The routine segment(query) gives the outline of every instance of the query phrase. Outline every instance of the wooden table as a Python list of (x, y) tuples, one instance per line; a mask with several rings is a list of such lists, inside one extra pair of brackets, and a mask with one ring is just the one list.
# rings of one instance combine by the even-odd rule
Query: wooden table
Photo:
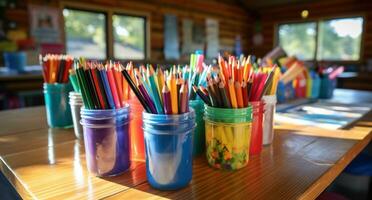
[[(0, 112), (0, 169), (24, 199), (99, 199), (103, 198), (114, 199), (170, 198), (183, 199), (214, 199), (218, 198), (233, 199), (314, 199), (334, 180), (351, 161), (371, 140), (372, 114), (371, 112), (345, 130), (327, 131), (310, 127), (293, 126), (289, 125), (276, 127), (274, 144), (264, 148), (260, 155), (251, 157), (248, 166), (235, 172), (224, 172), (209, 167), (204, 156), (199, 157), (194, 160), (193, 173), (193, 179), (189, 187), (176, 191), (159, 191), (151, 188), (146, 180), (145, 164), (141, 162), (134, 162), (130, 170), (120, 176), (104, 179), (91, 176), (87, 173), (83, 143), (74, 138), (73, 130), (53, 129), (46, 128), (45, 110), (42, 106), (28, 109)], [(337, 90), (334, 98), (345, 101), (345, 96), (355, 95), (354, 102), (372, 102), (372, 93), (364, 93), (347, 90)]]

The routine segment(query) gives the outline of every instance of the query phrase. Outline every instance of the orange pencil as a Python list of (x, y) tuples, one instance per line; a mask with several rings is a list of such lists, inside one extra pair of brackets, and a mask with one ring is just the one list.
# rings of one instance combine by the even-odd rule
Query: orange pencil
[(237, 103), (239, 108), (243, 108), (244, 106), (243, 98), (242, 94), (242, 90), (241, 85), (237, 80), (235, 83), (235, 88)]
[(49, 79), (50, 83), (54, 83), (55, 71), (55, 61), (54, 56), (49, 55), (49, 57), (47, 54), (47, 60), (49, 63), (49, 73), (50, 71), (49, 76), (50, 76)]
[(176, 84), (175, 75), (172, 73), (171, 73), (168, 78), (167, 83), (170, 90), (171, 96), (172, 110), (173, 114), (178, 114), (178, 103), (177, 88)]

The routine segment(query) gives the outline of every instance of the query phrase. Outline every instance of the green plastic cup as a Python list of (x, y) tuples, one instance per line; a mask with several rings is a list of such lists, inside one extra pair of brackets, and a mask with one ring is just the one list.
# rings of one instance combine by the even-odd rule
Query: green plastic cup
[(206, 150), (206, 154), (209, 165), (216, 168), (230, 171), (239, 169), (247, 165), (249, 160), (249, 155), (251, 131), (252, 112), (252, 108), (250, 107), (239, 109), (231, 109), (210, 107), (206, 105), (204, 114), (205, 124)]
[(199, 100), (193, 100), (189, 101), (189, 106), (194, 109), (196, 118), (195, 121), (197, 125), (196, 126), (194, 135), (193, 146), (193, 155), (196, 156), (202, 154), (205, 150), (205, 125), (203, 117), (204, 117), (204, 103), (202, 100), (198, 99)]

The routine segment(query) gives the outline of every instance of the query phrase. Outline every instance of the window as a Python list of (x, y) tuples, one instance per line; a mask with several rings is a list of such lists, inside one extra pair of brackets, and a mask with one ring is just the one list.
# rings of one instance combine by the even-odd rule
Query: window
[(343, 18), (339, 19), (323, 20), (316, 22), (281, 24), (278, 28), (278, 42), (289, 55), (294, 55), (303, 60), (334, 61), (356, 61), (360, 59), (361, 40), (363, 28), (363, 17), (354, 17), (352, 18)]
[(279, 26), (279, 43), (289, 55), (296, 55), (299, 59), (306, 60), (311, 60), (315, 58), (316, 38), (316, 25), (315, 21), (310, 23), (306, 23), (286, 24)]
[(317, 60), (353, 60), (351, 61), (359, 60), (360, 52), (362, 30), (363, 20), (360, 16), (359, 18), (338, 19), (323, 21), (319, 22), (318, 49)]
[(105, 29), (106, 25), (106, 15), (103, 13), (77, 10), (69, 9), (64, 9), (63, 13), (65, 24), (65, 29), (66, 49), (67, 53), (78, 57), (83, 56), (81, 57), (100, 59), (107, 59), (106, 33)]
[(140, 16), (134, 16), (122, 14), (112, 14), (114, 10), (106, 9), (95, 11), (90, 11), (66, 8), (63, 11), (65, 26), (65, 33), (66, 49), (67, 53), (79, 57), (81, 56), (90, 59), (104, 60), (108, 58), (142, 60), (147, 58), (146, 43), (146, 17)]
[(113, 15), (113, 24), (114, 46), (114, 57), (117, 59), (145, 59), (145, 18), (139, 17), (128, 16), (120, 15)]

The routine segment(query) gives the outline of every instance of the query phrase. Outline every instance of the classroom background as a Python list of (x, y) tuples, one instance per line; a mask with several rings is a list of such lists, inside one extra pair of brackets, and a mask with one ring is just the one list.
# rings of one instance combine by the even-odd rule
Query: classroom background
[(10, 109), (44, 104), (41, 89), (42, 82), (41, 69), (39, 65), (38, 55), (48, 53), (64, 53), (99, 60), (109, 59), (167, 65), (188, 63), (190, 53), (200, 50), (206, 54), (206, 58), (211, 64), (218, 53), (222, 55), (247, 55), (251, 54), (262, 58), (275, 47), (279, 45), (290, 55), (306, 62), (307, 66), (311, 68), (322, 66), (342, 65), (346, 68), (337, 80), (337, 87), (362, 90), (371, 90), (372, 46), (371, 2), (367, 0), (355, 1), (351, 0), (335, 1), (298, 1), (294, 0), (276, 1), (237, 1), (229, 0), (215, 1), (211, 0), (201, 1), (120, 1), (113, 0), (103, 1), (79, 1), (33, 0), (22, 1), (12, 0), (2, 0), (0, 7), (0, 51), (3, 52), (0, 58), (0, 95), (0, 109)]

